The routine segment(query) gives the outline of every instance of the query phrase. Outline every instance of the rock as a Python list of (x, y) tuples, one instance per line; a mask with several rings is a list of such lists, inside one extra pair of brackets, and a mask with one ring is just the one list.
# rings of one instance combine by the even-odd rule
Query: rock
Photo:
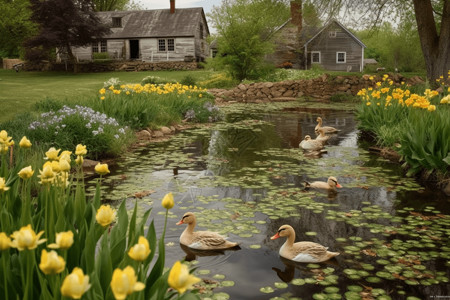
[(101, 162), (97, 161), (96, 161), (88, 159), (84, 159), (83, 162), (82, 167), (85, 168), (93, 168), (99, 163)]
[(154, 131), (152, 137), (157, 137), (155, 138), (162, 137), (165, 135), (160, 131)]
[(160, 131), (165, 135), (171, 134), (172, 132), (170, 128), (164, 126), (160, 128)]
[(142, 139), (147, 140), (151, 139), (151, 135), (153, 135), (148, 131), (144, 129), (144, 130), (139, 131), (137, 134), (138, 139)]

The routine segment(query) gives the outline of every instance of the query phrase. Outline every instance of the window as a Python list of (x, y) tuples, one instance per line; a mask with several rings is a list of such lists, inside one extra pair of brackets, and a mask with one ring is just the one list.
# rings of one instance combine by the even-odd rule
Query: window
[(158, 39), (158, 51), (161, 52), (171, 51), (175, 51), (175, 41), (172, 37), (172, 39)]
[(122, 26), (121, 17), (113, 17), (112, 20), (112, 27), (115, 28), (121, 28)]
[(92, 52), (95, 53), (103, 52), (107, 52), (107, 44), (106, 40), (102, 40), (100, 41), (94, 42), (92, 45)]
[(199, 25), (199, 38), (202, 39), (204, 38), (203, 33), (203, 25), (201, 22)]
[(337, 33), (335, 32), (337, 31), (329, 31), (329, 37), (332, 38), (336, 38)]
[(336, 55), (336, 63), (346, 63), (346, 52), (337, 52)]
[(311, 63), (321, 63), (321, 53), (318, 51), (312, 51), (311, 54)]

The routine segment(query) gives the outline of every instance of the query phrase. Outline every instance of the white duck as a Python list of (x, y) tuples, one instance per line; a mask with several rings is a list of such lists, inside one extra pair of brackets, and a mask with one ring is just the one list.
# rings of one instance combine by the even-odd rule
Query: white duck
[(330, 259), (340, 254), (341, 253), (335, 252), (331, 252), (327, 250), (328, 248), (321, 245), (317, 243), (311, 242), (300, 242), (294, 243), (295, 239), (295, 232), (291, 225), (282, 225), (279, 229), (275, 235), (271, 237), (271, 240), (274, 240), (280, 237), (287, 237), (286, 242), (282, 246), (279, 251), (280, 256), (290, 260), (298, 262), (313, 263), (322, 262)]
[(323, 128), (319, 128), (318, 130), (319, 134), (319, 136), (317, 136), (315, 140), (318, 141), (323, 142), (321, 143), (326, 143), (327, 141), (330, 137), (331, 136), (325, 135)]
[(201, 231), (193, 232), (196, 225), (196, 220), (195, 215), (191, 212), (186, 212), (180, 221), (175, 224), (177, 225), (184, 224), (188, 225), (181, 235), (180, 238), (180, 243), (194, 249), (203, 250), (221, 250), (238, 246), (238, 244), (233, 242), (227, 241), (225, 237), (215, 232), (207, 231)]
[(306, 135), (304, 139), (300, 142), (299, 147), (305, 150), (316, 151), (320, 150), (324, 147), (322, 142), (317, 140), (313, 140), (309, 135)]
[(316, 121), (318, 122), (318, 123), (315, 128), (315, 131), (318, 131), (320, 127), (321, 128), (323, 129), (324, 133), (335, 133), (339, 131), (339, 130), (333, 127), (327, 126), (322, 126), (322, 124), (323, 122), (321, 117), (317, 117)]
[(331, 190), (336, 191), (336, 188), (342, 188), (342, 187), (338, 182), (335, 176), (330, 176), (327, 181), (327, 182), (320, 181), (316, 181), (309, 183), (310, 182), (305, 182), (305, 188), (315, 188), (320, 189)]

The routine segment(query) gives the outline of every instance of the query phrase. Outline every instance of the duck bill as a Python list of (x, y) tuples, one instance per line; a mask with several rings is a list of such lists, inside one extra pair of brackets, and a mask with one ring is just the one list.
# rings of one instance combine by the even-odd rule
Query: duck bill
[(274, 240), (280, 237), (280, 235), (278, 233), (277, 231), (277, 233), (269, 239)]
[(336, 185), (337, 188), (342, 188), (342, 184), (341, 186), (338, 182)]
[(183, 220), (180, 220), (180, 221), (175, 224), (178, 225), (184, 224)]

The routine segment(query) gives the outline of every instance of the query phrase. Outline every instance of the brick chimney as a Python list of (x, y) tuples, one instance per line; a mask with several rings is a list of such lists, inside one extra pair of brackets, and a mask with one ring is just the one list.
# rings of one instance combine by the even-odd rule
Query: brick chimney
[(170, 13), (173, 14), (175, 13), (175, 0), (170, 0)]
[(298, 28), (298, 32), (300, 33), (302, 29), (302, 1), (300, 0), (294, 0), (290, 2), (291, 14), (291, 23), (297, 26)]

